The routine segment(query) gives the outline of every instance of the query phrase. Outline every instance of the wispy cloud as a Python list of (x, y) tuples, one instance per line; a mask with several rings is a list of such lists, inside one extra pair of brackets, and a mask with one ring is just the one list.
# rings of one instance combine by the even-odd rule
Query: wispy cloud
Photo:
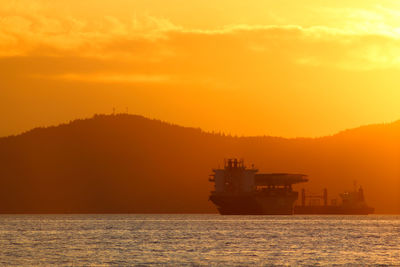
[[(0, 56), (28, 56), (32, 55), (63, 56), (67, 54), (86, 57), (114, 58), (118, 60), (136, 60), (156, 62), (195, 51), (190, 46), (197, 47), (204, 43), (204, 49), (210, 49), (209, 53), (217, 53), (226, 49), (227, 41), (241, 49), (248, 49), (261, 53), (268, 53), (272, 51), (286, 51), (287, 58), (292, 58), (292, 63), (335, 66), (341, 68), (354, 69), (399, 67), (400, 54), (398, 29), (386, 27), (384, 31), (377, 26), (373, 27), (367, 25), (350, 28), (335, 28), (324, 26), (303, 27), (298, 25), (230, 25), (221, 27), (217, 29), (187, 29), (173, 23), (167, 19), (148, 16), (134, 17), (129, 21), (124, 21), (112, 16), (107, 16), (97, 21), (86, 21), (73, 18), (53, 18), (46, 16), (34, 15), (3, 15), (0, 20)], [(359, 13), (355, 12), (355, 16), (360, 19), (366, 16), (378, 21), (380, 17), (364, 12)], [(213, 47), (208, 46), (212, 42)]]
[(32, 78), (41, 79), (49, 79), (66, 81), (77, 82), (84, 82), (107, 83), (132, 83), (136, 84), (145, 83), (166, 83), (172, 81), (171, 77), (164, 75), (155, 75), (133, 74), (123, 74), (101, 73), (88, 74), (76, 73), (65, 73), (67, 74), (53, 75), (31, 75)]

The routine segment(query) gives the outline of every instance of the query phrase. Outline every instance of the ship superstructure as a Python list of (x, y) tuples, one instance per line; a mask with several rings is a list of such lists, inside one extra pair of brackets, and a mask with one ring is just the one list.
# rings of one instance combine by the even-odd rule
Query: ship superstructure
[(214, 182), (215, 187), (210, 196), (210, 200), (216, 205), (219, 212), (224, 215), (289, 215), (293, 214), (294, 204), (298, 197), (298, 192), (292, 190), (292, 185), (297, 183), (308, 182), (307, 175), (301, 174), (275, 173), (263, 174), (253, 167), (247, 168), (244, 164), (243, 160), (229, 159), (225, 161), (223, 169), (214, 169), (209, 181)]

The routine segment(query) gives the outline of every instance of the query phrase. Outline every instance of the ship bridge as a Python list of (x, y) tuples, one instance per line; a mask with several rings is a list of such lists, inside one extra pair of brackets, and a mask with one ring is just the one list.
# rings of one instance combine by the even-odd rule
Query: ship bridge
[(225, 160), (224, 169), (214, 169), (212, 175), (210, 175), (210, 181), (215, 183), (215, 193), (222, 193), (233, 192), (237, 193), (250, 192), (255, 192), (266, 188), (273, 189), (284, 189), (291, 190), (292, 184), (307, 182), (307, 175), (301, 174), (279, 173), (258, 173), (258, 169), (255, 169), (254, 166), (247, 168), (244, 164), (243, 160), (229, 159)]

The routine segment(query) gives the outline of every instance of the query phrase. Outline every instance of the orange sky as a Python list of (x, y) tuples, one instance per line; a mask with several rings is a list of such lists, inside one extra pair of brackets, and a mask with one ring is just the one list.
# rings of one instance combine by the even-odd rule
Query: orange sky
[(400, 1), (276, 1), (254, 0), (241, 1), (181, 0), (30, 0), (20, 1), (0, 0), (0, 136), (18, 133), (36, 126), (56, 124), (96, 113), (111, 113), (114, 106), (119, 113), (126, 111), (183, 125), (241, 135), (316, 136), (332, 134), (340, 130), (365, 124), (394, 121), (400, 118)]

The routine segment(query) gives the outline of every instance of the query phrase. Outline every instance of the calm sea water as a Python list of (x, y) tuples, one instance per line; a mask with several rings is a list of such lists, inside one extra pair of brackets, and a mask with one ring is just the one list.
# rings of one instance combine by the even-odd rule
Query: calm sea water
[(0, 265), (73, 265), (77, 266), (100, 265), (196, 265), (276, 265), (377, 264), (400, 265), (400, 216), (231, 216), (209, 215), (0, 215)]

